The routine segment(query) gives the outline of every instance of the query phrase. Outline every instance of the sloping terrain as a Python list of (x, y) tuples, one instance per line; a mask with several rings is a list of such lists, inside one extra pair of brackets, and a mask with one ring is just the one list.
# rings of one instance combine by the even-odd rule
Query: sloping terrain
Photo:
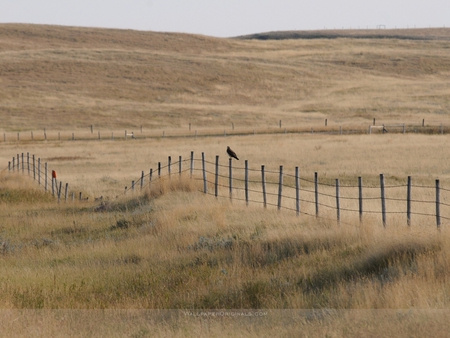
[(275, 125), (281, 119), (290, 125), (298, 125), (327, 118), (342, 123), (369, 121), (374, 117), (398, 121), (414, 118), (446, 122), (450, 108), (448, 76), (450, 72), (448, 30), (406, 30), (391, 34), (392, 39), (376, 35), (368, 38), (360, 32), (341, 32), (333, 38), (331, 32), (324, 38), (314, 38), (314, 33), (295, 32), (308, 38), (276, 41), (225, 39), (183, 34), (36, 25), (2, 24), (0, 28), (0, 116), (3, 122), (1, 128), (5, 132), (51, 128), (61, 130), (71, 130), (93, 124), (106, 130), (140, 126), (153, 129), (186, 127), (190, 123), (197, 126), (218, 127), (232, 123), (238, 126), (262, 126)]

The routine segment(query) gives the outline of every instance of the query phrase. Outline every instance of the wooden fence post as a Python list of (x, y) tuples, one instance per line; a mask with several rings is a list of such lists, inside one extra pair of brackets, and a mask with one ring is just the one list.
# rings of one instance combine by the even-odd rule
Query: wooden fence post
[(14, 172), (15, 170), (15, 157), (13, 157), (12, 160), (12, 168)]
[(336, 179), (336, 205), (337, 217), (337, 221), (340, 225), (340, 219), (340, 188), (339, 179)]
[(161, 174), (161, 162), (158, 162), (158, 178), (160, 178)]
[(144, 182), (144, 171), (141, 172), (140, 186), (140, 190), (144, 189), (143, 188)]
[(245, 196), (246, 204), (248, 207), (249, 200), (248, 181), (248, 160), (245, 160)]
[(44, 176), (45, 182), (45, 191), (48, 191), (48, 164), (46, 161), (45, 166), (45, 174), (44, 172), (45, 178)]
[(180, 154), (179, 159), (179, 175), (181, 178), (182, 170), (182, 157)]
[(299, 174), (299, 170), (298, 166), (296, 167), (295, 168), (295, 176), (296, 194), (296, 213), (298, 217), (300, 214), (300, 185)]
[(358, 177), (358, 181), (359, 199), (359, 215), (360, 223), (362, 223), (363, 217), (363, 191), (362, 193), (363, 186), (362, 181), (362, 177)]
[(279, 174), (279, 179), (278, 196), (278, 200), (277, 207), (279, 211), (281, 208), (282, 196), (283, 178), (283, 167), (281, 164)]
[(230, 156), (229, 161), (229, 192), (230, 202), (232, 199), (232, 187), (233, 183), (232, 176), (232, 159)]
[(135, 187), (135, 182), (136, 181), (132, 180), (132, 185), (131, 186), (133, 194), (134, 193)]
[(39, 157), (38, 160), (38, 184), (41, 185), (41, 161)]
[(436, 223), (438, 228), (440, 228), (441, 224), (440, 209), (440, 183), (439, 179), (436, 179)]
[(193, 176), (194, 164), (194, 153), (195, 152), (191, 151), (190, 160), (190, 176), (191, 180)]
[(18, 131), (17, 136), (17, 141), (20, 141), (20, 134)]
[(149, 189), (151, 192), (151, 186), (153, 173), (153, 169), (151, 167), (149, 174)]
[(31, 131), (31, 140), (33, 141), (34, 140), (33, 131)]
[(411, 194), (412, 180), (411, 176), (408, 176), (407, 183), (407, 225), (410, 226), (411, 224)]
[(8, 171), (11, 171), (11, 161), (8, 161)]
[(207, 178), (206, 169), (205, 156), (203, 151), (202, 153), (202, 167), (203, 175), (204, 191), (205, 195), (207, 192)]
[(22, 157), (21, 160), (22, 161), (21, 165), (22, 169), (22, 173), (24, 173), (24, 167), (25, 169), (24, 162), (24, 153), (22, 153), (21, 156)]
[(55, 189), (54, 191), (55, 187), (55, 179), (52, 175), (52, 185), (51, 183), (52, 191), (52, 195), (55, 196)]
[(20, 169), (20, 156), (21, 155), (17, 154), (17, 170), (19, 173)]
[(171, 156), (168, 156), (168, 173), (170, 179), (171, 173)]
[(319, 213), (319, 202), (318, 185), (318, 174), (319, 173), (315, 172), (314, 177), (315, 195), (315, 209), (316, 217), (318, 217)]
[[(58, 194), (58, 203), (60, 203), (61, 197), (62, 182), (60, 180), (59, 188), (59, 190), (57, 186)], [(55, 180), (56, 182), (56, 179)]]
[(386, 213), (385, 194), (385, 187), (384, 174), (380, 174), (380, 179), (381, 197), (382, 216), (382, 218), (383, 226), (386, 227)]
[(36, 180), (36, 170), (35, 159), (35, 155), (32, 155), (33, 169), (33, 179)]
[(263, 201), (264, 208), (267, 208), (267, 204), (266, 187), (265, 170), (265, 166), (263, 165), (261, 165), (262, 183)]
[(216, 155), (215, 170), (215, 197), (218, 197), (218, 188), (219, 170), (219, 155)]
[(30, 156), (28, 151), (27, 153), (27, 166), (28, 174), (30, 177)]
[(67, 201), (68, 197), (68, 183), (66, 183), (65, 186), (65, 201)]

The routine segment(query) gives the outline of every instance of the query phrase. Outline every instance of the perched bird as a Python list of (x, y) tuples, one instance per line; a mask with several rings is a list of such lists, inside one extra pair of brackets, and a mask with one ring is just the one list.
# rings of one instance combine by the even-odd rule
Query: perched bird
[(228, 146), (227, 147), (227, 154), (231, 157), (237, 159), (235, 160), (239, 160), (239, 159), (234, 151)]

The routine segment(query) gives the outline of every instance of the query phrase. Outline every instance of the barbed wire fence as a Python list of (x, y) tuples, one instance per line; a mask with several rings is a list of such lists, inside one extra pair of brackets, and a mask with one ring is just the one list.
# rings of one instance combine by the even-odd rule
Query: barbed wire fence
[(125, 188), (125, 193), (139, 189), (152, 189), (152, 184), (159, 180), (173, 177), (188, 172), (191, 179), (201, 182), (203, 187), (200, 191), (217, 198), (226, 198), (233, 202), (242, 202), (247, 205), (258, 204), (266, 208), (274, 208), (296, 212), (297, 216), (306, 215), (331, 220), (331, 213), (339, 224), (354, 215), (358, 215), (360, 223), (368, 216), (380, 218), (384, 227), (388, 224), (388, 216), (403, 217), (409, 227), (414, 220), (417, 224), (424, 222), (428, 223), (434, 219), (436, 225), (439, 229), (444, 221), (450, 220), (450, 189), (442, 187), (439, 179), (434, 180), (434, 184), (427, 185), (413, 184), (413, 178), (409, 175), (403, 182), (396, 177), (391, 178), (396, 183), (386, 184), (387, 179), (384, 174), (368, 178), (368, 183), (363, 184), (363, 177), (358, 177), (355, 183), (349, 178), (344, 178), (344, 184), (339, 178), (331, 179), (327, 177), (319, 180), (319, 173), (315, 172), (312, 178), (301, 177), (299, 167), (295, 167), (292, 173), (287, 173), (282, 165), (278, 170), (268, 170), (264, 164), (258, 169), (250, 168), (248, 161), (244, 159), (244, 167), (229, 157), (227, 166), (220, 162), (218, 154), (213, 161), (207, 160), (204, 153), (197, 159), (192, 151), (189, 159), (183, 159), (181, 155), (175, 162), (170, 155), (165, 166), (159, 161), (156, 170), (150, 169), (147, 174), (141, 171), (141, 177), (131, 182), (131, 186)]
[[(11, 172), (26, 174), (31, 177), (47, 192), (51, 193), (57, 200), (59, 204), (62, 199), (66, 201), (70, 200), (75, 201), (75, 191), (69, 191), (69, 184), (67, 183), (63, 184), (63, 182), (57, 179), (57, 174), (55, 170), (50, 170), (47, 162), (42, 163), (41, 159), (33, 155), (21, 153), (16, 156), (12, 157), (12, 160), (8, 162), (8, 171)], [(82, 192), (79, 192), (79, 200), (88, 200), (88, 197), (83, 197)]]
[[(311, 178), (301, 175), (299, 167), (288, 173), (282, 165), (276, 170), (270, 170), (264, 165), (256, 169), (249, 166), (248, 160), (243, 160), (244, 166), (229, 157), (227, 164), (221, 163), (217, 154), (214, 161), (207, 160), (203, 152), (200, 158), (195, 158), (193, 150), (187, 159), (180, 156), (174, 162), (170, 155), (166, 165), (158, 161), (156, 169), (151, 168), (146, 172), (142, 171), (140, 177), (131, 181), (131, 185), (124, 188), (123, 195), (138, 191), (155, 189), (157, 181), (185, 177), (202, 183), (201, 193), (247, 205), (261, 205), (264, 209), (273, 208), (295, 212), (297, 216), (305, 215), (326, 220), (332, 220), (342, 223), (357, 215), (361, 223), (368, 217), (381, 219), (383, 226), (388, 225), (388, 216), (405, 219), (407, 225), (424, 223), (429, 224), (432, 219), (439, 229), (444, 221), (450, 221), (450, 189), (443, 187), (439, 179), (435, 179), (431, 185), (413, 184), (413, 178), (409, 175), (404, 181), (394, 177), (387, 178), (383, 173), (376, 177), (366, 177), (363, 185), (363, 177), (359, 176), (353, 183), (354, 177), (335, 178), (321, 177), (315, 171)], [(69, 191), (69, 184), (58, 181), (56, 171), (50, 169), (47, 162), (42, 163), (41, 159), (27, 153), (21, 153), (11, 159), (8, 164), (9, 172), (20, 172), (31, 177), (47, 192), (51, 192), (58, 202), (72, 200), (88, 200), (80, 192), (76, 199), (74, 191)], [(394, 183), (386, 184), (387, 179), (394, 181)]]

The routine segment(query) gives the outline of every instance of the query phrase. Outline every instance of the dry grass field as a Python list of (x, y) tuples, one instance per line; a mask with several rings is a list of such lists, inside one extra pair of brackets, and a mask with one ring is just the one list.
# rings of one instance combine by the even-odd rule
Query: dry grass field
[[(285, 127), (316, 128), (327, 118), (330, 126), (369, 126), (374, 118), (380, 123), (449, 124), (450, 43), (447, 30), (408, 32), (417, 36), (433, 35), (434, 39), (390, 38), (355, 38), (268, 40), (222, 39), (176, 34), (28, 25), (0, 25), (0, 129), (8, 139), (0, 139), (0, 328), (6, 336), (55, 336), (203, 337), (216, 336), (243, 337), (295, 336), (316, 337), (447, 337), (450, 300), (450, 233), (446, 219), (438, 231), (433, 218), (415, 218), (409, 228), (403, 216), (390, 217), (386, 228), (373, 216), (360, 225), (357, 214), (348, 214), (339, 226), (334, 216), (315, 218), (290, 212), (202, 194), (202, 182), (184, 175), (158, 181), (149, 189), (123, 195), (124, 187), (160, 162), (167, 163), (167, 157), (188, 159), (192, 150), (197, 160), (203, 151), (209, 163), (217, 156), (227, 166), (226, 145), (233, 147), (241, 160), (233, 165), (242, 169), (244, 159), (255, 171), (262, 165), (276, 172), (281, 164), (291, 174), (297, 165), (303, 177), (312, 178), (316, 171), (324, 182), (356, 182), (359, 175), (370, 185), (384, 172), (388, 183), (404, 182), (409, 174), (417, 185), (432, 185), (438, 177), (443, 188), (450, 188), (449, 134), (402, 133), (342, 135), (318, 133), (271, 133), (281, 119)], [(71, 190), (89, 197), (89, 201), (57, 201), (26, 174), (7, 171), (8, 161), (18, 154), (27, 152), (40, 158), (58, 173), (58, 179), (69, 184)], [(187, 137), (189, 122), (198, 131), (225, 130), (257, 130), (256, 135)], [(90, 133), (90, 125), (105, 134), (123, 135), (123, 130), (135, 130), (137, 139), (96, 140)], [(44, 128), (53, 135), (60, 131), (67, 139), (33, 140), (16, 134), (41, 133)], [(179, 133), (179, 137), (158, 137), (139, 132), (140, 127), (159, 136), (165, 130)], [(390, 205), (391, 211), (405, 211), (401, 202)], [(69, 140), (71, 132), (88, 135), (82, 139)]]

